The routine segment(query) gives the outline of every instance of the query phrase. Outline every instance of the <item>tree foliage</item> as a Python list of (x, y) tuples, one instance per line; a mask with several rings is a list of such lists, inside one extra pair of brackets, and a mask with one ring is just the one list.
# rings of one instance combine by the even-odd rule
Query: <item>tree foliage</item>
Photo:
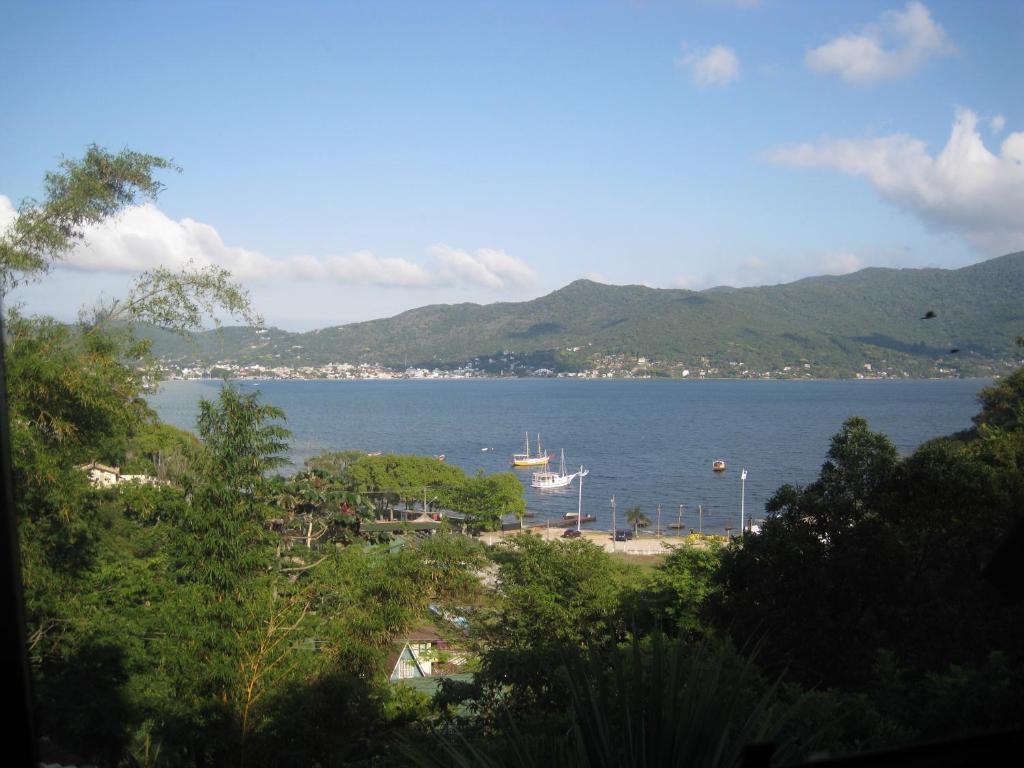
[(459, 468), (432, 457), (387, 454), (380, 456), (365, 456), (346, 465), (343, 476), (352, 491), (372, 496), (379, 515), (393, 515), (395, 505), (402, 502), (407, 510), (418, 504), (464, 513), (475, 527), (493, 530), (500, 528), (503, 516), (522, 517), (525, 511), (525, 501), (520, 480), (513, 473), (468, 476)]
[(484, 687), (511, 687), (514, 692), (509, 703), (514, 709), (547, 711), (565, 690), (552, 673), (566, 658), (589, 650), (610, 647), (625, 635), (618, 612), (621, 583), (608, 555), (600, 548), (584, 540), (545, 542), (533, 536), (517, 536), (509, 541), (501, 557), (498, 575), (500, 603), (493, 621), (484, 629), (488, 650), (483, 659), (480, 680)]
[(177, 570), (184, 581), (206, 585), (213, 589), (220, 599), (240, 599), (239, 586), (268, 562), (269, 552), (266, 546), (266, 524), (271, 509), (266, 472), (287, 462), (282, 455), (286, 447), (287, 430), (270, 420), (284, 418), (280, 409), (258, 403), (258, 394), (244, 395), (226, 385), (221, 390), (217, 403), (201, 400), (198, 421), (199, 433), (206, 449), (201, 479), (189, 490), (193, 500), (180, 529)]
[(0, 294), (4, 294), (19, 283), (37, 278), (49, 270), (53, 262), (61, 259), (85, 238), (87, 227), (102, 222), (141, 199), (156, 197), (164, 186), (153, 176), (155, 171), (175, 168), (172, 162), (161, 157), (125, 150), (115, 155), (95, 145), (89, 146), (81, 159), (62, 159), (59, 171), (47, 173), (44, 180), (45, 198), (41, 202), (31, 199), (24, 200), (14, 221), (0, 236)]
[[(861, 419), (849, 419), (834, 438), (818, 479), (804, 487), (782, 486), (772, 499), (762, 535), (745, 534), (724, 549), (680, 548), (646, 571), (629, 570), (587, 541), (545, 542), (523, 535), (496, 550), (497, 590), (487, 594), (478, 576), (489, 558), (471, 538), (442, 533), (425, 541), (373, 546), (353, 534), (373, 499), (384, 514), (398, 505), (464, 511), (475, 527), (494, 527), (525, 510), (520, 481), (510, 473), (470, 476), (435, 459), (340, 452), (312, 462), (298, 476), (270, 477), (288, 450), (282, 412), (228, 386), (200, 408), (196, 438), (160, 423), (144, 401), (146, 352), (122, 323), (144, 319), (187, 331), (217, 308), (251, 317), (246, 296), (223, 272), (153, 270), (131, 292), (75, 326), (12, 314), (6, 331), (13, 469), (32, 664), (41, 733), (87, 760), (106, 765), (319, 765), (395, 763), (397, 737), (437, 725), (465, 735), (457, 749), (442, 741), (445, 760), (498, 765), (560, 758), (579, 764), (734, 763), (743, 741), (770, 736), (786, 740), (825, 729), (824, 745), (854, 749), (903, 735), (940, 735), (951, 729), (1019, 726), (1024, 699), (1024, 607), (1006, 605), (982, 571), (1024, 508), (1024, 371), (984, 389), (974, 432), (926, 443), (905, 460)], [(114, 157), (94, 147), (47, 178), (47, 199), (23, 204), (15, 225), (0, 237), (0, 290), (40, 274), (82, 239), (88, 227), (160, 188), (150, 175), (168, 162), (127, 151)], [(445, 686), (435, 709), (414, 692), (385, 684), (385, 659), (403, 633), (428, 615), (428, 602), (476, 605), (469, 624), (482, 659), (474, 684)], [(161, 482), (92, 488), (81, 466), (94, 460), (157, 476)], [(469, 702), (468, 714), (458, 715), (447, 704)], [(635, 507), (628, 517), (638, 527), (646, 517)]]
[(625, 518), (634, 528), (634, 536), (639, 536), (639, 527), (644, 527), (650, 525), (650, 520), (642, 511), (641, 506), (635, 506), (628, 508), (625, 512)]
[[(949, 664), (981, 664), (993, 649), (1004, 649), (1014, 657), (1024, 645), (1024, 624), (1021, 609), (1003, 606), (991, 584), (980, 577), (999, 540), (1020, 516), (1020, 468), (996, 463), (984, 439), (966, 443), (950, 440), (933, 440), (902, 461), (884, 436), (869, 432), (863, 420), (849, 420), (834, 440), (819, 479), (804, 488), (783, 487), (767, 505), (771, 514), (759, 536), (748, 535), (725, 552), (718, 579), (723, 592), (721, 620), (737, 638), (765, 636), (765, 656), (772, 664), (787, 665), (792, 675), (804, 682), (867, 689), (876, 685), (879, 654), (888, 650), (912, 678), (944, 669)], [(1022, 440), (1019, 432), (1002, 437), (1011, 442)]]

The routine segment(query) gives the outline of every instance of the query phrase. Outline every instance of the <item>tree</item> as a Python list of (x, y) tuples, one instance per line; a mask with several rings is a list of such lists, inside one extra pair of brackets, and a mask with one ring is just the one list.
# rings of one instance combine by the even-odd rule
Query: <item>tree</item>
[(307, 458), (304, 463), (307, 470), (320, 473), (333, 478), (342, 478), (347, 467), (365, 456), (364, 452), (356, 450), (341, 450), (343, 451), (325, 452), (313, 457)]
[(1018, 430), (1024, 428), (1024, 368), (1021, 368), (989, 387), (985, 388), (977, 395), (983, 409), (972, 419), (979, 428), (983, 426), (995, 427), (1005, 430)]
[(815, 490), (821, 494), (822, 508), (819, 513), (824, 521), (834, 517), (838, 526), (846, 526), (851, 520), (847, 515), (857, 518), (864, 502), (893, 476), (898, 458), (895, 447), (884, 434), (871, 432), (865, 419), (854, 417), (845, 421), (839, 433), (833, 436), (826, 461), (822, 467), (819, 480), (815, 485)]
[[(197, 329), (205, 312), (221, 309), (251, 319), (246, 293), (221, 269), (169, 271), (158, 268), (139, 277), (126, 299), (102, 305), (75, 326), (9, 313), (5, 331), (15, 502), (21, 548), (29, 646), (42, 730), (61, 744), (114, 764), (133, 729), (151, 713), (152, 696), (139, 690), (160, 690), (158, 671), (173, 654), (153, 654), (149, 642), (166, 635), (164, 608), (175, 591), (166, 575), (167, 532), (183, 519), (184, 497), (171, 488), (100, 492), (90, 488), (80, 465), (94, 460), (113, 465), (135, 460), (166, 441), (154, 431), (157, 419), (142, 397), (146, 380), (147, 345), (135, 342), (126, 323), (150, 319), (182, 332)], [(0, 292), (41, 277), (84, 238), (87, 227), (101, 222), (140, 199), (155, 196), (162, 187), (153, 173), (174, 166), (160, 157), (125, 151), (114, 156), (93, 145), (81, 160), (64, 160), (59, 171), (46, 175), (43, 201), (24, 200), (14, 221), (0, 235)], [(202, 453), (189, 440), (174, 440), (182, 468)], [(151, 685), (132, 687), (142, 669)]]
[(638, 536), (639, 527), (643, 527), (650, 524), (649, 518), (644, 514), (639, 506), (635, 506), (628, 508), (625, 512), (626, 520), (634, 526), (634, 537)]
[(858, 688), (874, 686), (880, 653), (885, 649), (912, 677), (942, 670), (949, 664), (981, 664), (993, 648), (1009, 651), (1024, 645), (1022, 611), (1001, 606), (994, 588), (979, 578), (983, 567), (992, 555), (1001, 533), (1010, 529), (1020, 497), (1020, 467), (995, 460), (985, 438), (968, 443), (943, 438), (924, 444), (907, 460), (899, 460), (885, 436), (868, 432), (864, 421), (851, 418), (836, 436), (818, 479), (802, 489), (784, 485), (767, 504), (770, 514), (759, 536), (748, 537), (725, 550), (717, 579), (723, 591), (720, 624), (742, 642), (753, 636), (765, 636), (763, 657), (773, 664), (788, 665), (791, 675), (806, 682)]
[(621, 583), (610, 557), (603, 549), (583, 539), (547, 542), (533, 536), (517, 536), (507, 542), (507, 549), (501, 555), (498, 578), (500, 605), (496, 620), (484, 630), (487, 647), (479, 680), (486, 686), (511, 686), (514, 692), (507, 700), (511, 708), (543, 710), (559, 698), (552, 690), (559, 685), (552, 672), (564, 663), (567, 657), (587, 651), (612, 647), (625, 635), (618, 613)]
[(508, 472), (485, 475), (481, 472), (464, 480), (462, 488), (457, 490), (450, 501), (452, 508), (468, 515), (473, 524), (487, 530), (497, 530), (501, 528), (502, 519), (507, 516), (513, 516), (521, 520), (525, 513), (525, 501), (521, 482), (514, 474)]
[(795, 676), (811, 682), (847, 682), (869, 674), (880, 639), (878, 625), (870, 620), (877, 612), (878, 589), (882, 589), (892, 541), (880, 533), (883, 525), (880, 501), (885, 481), (892, 478), (897, 468), (896, 450), (884, 435), (869, 432), (864, 419), (849, 419), (834, 437), (818, 479), (805, 488), (782, 486), (766, 505), (770, 514), (759, 536), (747, 537), (724, 552), (718, 578), (722, 586), (726, 610), (721, 622), (731, 627), (739, 643), (760, 633), (768, 635), (763, 655), (773, 663), (790, 664)]
[(503, 516), (510, 515), (522, 516), (525, 510), (522, 486), (518, 478), (512, 473), (497, 473), (489, 476), (482, 473), (469, 477), (459, 468), (430, 457), (387, 454), (382, 456), (363, 457), (346, 466), (344, 476), (348, 487), (355, 492), (374, 497), (378, 514), (393, 513), (393, 504), (402, 501), (408, 509), (418, 502), (422, 502), (426, 492), (428, 503), (435, 500), (440, 506), (467, 514), (474, 524), (489, 529), (499, 528)]
[(717, 597), (720, 588), (713, 580), (719, 566), (721, 550), (718, 544), (707, 542), (702, 547), (680, 546), (672, 550), (661, 564), (652, 570), (643, 572), (627, 584), (622, 602), (625, 624), (634, 632), (646, 634), (656, 628), (670, 635), (688, 639), (708, 636), (713, 629), (704, 616), (707, 605)]
[(182, 481), (186, 480), (192, 468), (190, 458), (196, 455), (198, 444), (196, 437), (191, 433), (168, 424), (146, 419), (130, 438), (125, 446), (123, 460), (120, 465), (123, 472), (150, 475), (162, 481)]
[(453, 493), (464, 485), (465, 475), (462, 470), (432, 457), (408, 455), (385, 454), (381, 456), (365, 456), (347, 466), (345, 470), (345, 478), (351, 490), (364, 494), (372, 494), (375, 498), (379, 514), (386, 512), (393, 514), (393, 504), (403, 501), (408, 509), (417, 501), (422, 501), (425, 489), (429, 489), (432, 496), (440, 496), (443, 504), (448, 505)]
[(161, 157), (124, 150), (115, 156), (94, 144), (89, 146), (81, 160), (63, 158), (60, 171), (47, 173), (44, 182), (46, 197), (41, 203), (29, 198), (21, 202), (17, 217), (0, 238), (0, 295), (6, 294), (12, 287), (45, 274), (54, 262), (61, 259), (84, 239), (86, 227), (103, 221), (142, 198), (154, 199), (164, 186), (154, 178), (154, 171), (175, 168), (172, 162)]
[(272, 516), (273, 490), (264, 473), (287, 462), (284, 456), (288, 432), (275, 421), (284, 417), (280, 409), (260, 403), (258, 393), (242, 394), (230, 386), (223, 386), (216, 402), (201, 401), (197, 424), (204, 451), (202, 468), (195, 483), (187, 488), (191, 499), (175, 534), (172, 552), (172, 570), (180, 586), (173, 601), (175, 621), (168, 631), (168, 641), (181, 651), (174, 655), (180, 665), (171, 675), (178, 697), (192, 703), (189, 747), (196, 755), (209, 750), (222, 757), (244, 748), (252, 706), (271, 679), (266, 675), (269, 665), (289, 650), (280, 628), (301, 622), (309, 602), (300, 594), (282, 596), (271, 569), (273, 554), (265, 522)]
[(288, 463), (285, 457), (287, 430), (272, 421), (285, 417), (281, 409), (259, 403), (259, 393), (242, 394), (230, 386), (223, 386), (216, 403), (201, 399), (197, 429), (206, 449), (201, 479), (191, 488), (192, 504), (184, 523), (178, 550), (178, 572), (183, 580), (212, 587), (220, 600), (240, 600), (239, 585), (266, 563), (267, 553), (256, 545), (265, 538), (265, 522), (271, 515), (271, 494), (265, 472)]

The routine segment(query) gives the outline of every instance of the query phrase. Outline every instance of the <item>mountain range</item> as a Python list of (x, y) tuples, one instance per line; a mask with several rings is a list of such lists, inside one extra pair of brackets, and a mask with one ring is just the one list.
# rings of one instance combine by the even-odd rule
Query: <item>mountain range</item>
[(993, 364), (1007, 364), (1023, 354), (1014, 339), (1024, 334), (1024, 250), (955, 270), (868, 268), (848, 275), (811, 277), (787, 284), (744, 288), (719, 287), (701, 291), (608, 285), (581, 279), (538, 299), (515, 303), (433, 305), (407, 311), (393, 317), (297, 333), (280, 330), (228, 327), (184, 339), (152, 327), (140, 332), (154, 341), (153, 351), (169, 364), (214, 363), (314, 366), (335, 362), (376, 363), (391, 367), (453, 368), (475, 360), (477, 367), (542, 366), (556, 370), (585, 370), (608, 360), (633, 361), (645, 358), (650, 369), (668, 376), (681, 367), (715, 369), (723, 373), (811, 367), (815, 376), (848, 375), (869, 365), (898, 368), (926, 376), (940, 368), (984, 372)]

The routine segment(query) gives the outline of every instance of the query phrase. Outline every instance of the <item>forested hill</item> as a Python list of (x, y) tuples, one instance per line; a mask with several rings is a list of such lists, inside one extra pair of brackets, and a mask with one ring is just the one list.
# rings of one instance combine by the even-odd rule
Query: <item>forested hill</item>
[[(375, 362), (390, 366), (452, 367), (477, 358), (507, 366), (509, 351), (524, 365), (573, 370), (618, 360), (627, 368), (644, 356), (656, 371), (670, 374), (685, 366), (694, 369), (718, 369), (717, 375), (801, 368), (807, 363), (815, 376), (845, 375), (864, 370), (864, 363), (925, 375), (944, 367), (982, 373), (989, 364), (1021, 356), (1013, 340), (1024, 332), (1024, 251), (954, 270), (869, 268), (849, 275), (814, 277), (783, 285), (698, 291), (605, 285), (581, 279), (538, 299), (519, 303), (437, 305), (411, 310), (390, 318), (297, 333), (235, 328), (204, 334), (195, 342), (186, 342), (153, 330), (156, 354), (171, 362), (214, 361), (284, 365), (320, 365), (331, 362)], [(937, 315), (932, 319), (921, 319), (930, 310)]]

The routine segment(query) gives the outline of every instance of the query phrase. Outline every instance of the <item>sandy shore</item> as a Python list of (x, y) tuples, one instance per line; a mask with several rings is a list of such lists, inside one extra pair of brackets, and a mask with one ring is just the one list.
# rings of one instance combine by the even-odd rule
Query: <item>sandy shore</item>
[[(615, 552), (636, 555), (656, 555), (661, 554), (672, 548), (685, 544), (702, 545), (702, 541), (674, 535), (663, 535), (659, 537), (642, 533), (639, 539), (624, 541), (613, 541), (610, 532), (583, 529), (582, 534), (585, 539), (603, 548), (608, 552)], [(479, 536), (480, 540), (492, 545), (504, 538), (520, 535), (534, 535), (549, 540), (561, 540), (565, 528), (552, 528), (536, 527), (525, 529), (522, 533), (517, 530), (484, 533)]]

